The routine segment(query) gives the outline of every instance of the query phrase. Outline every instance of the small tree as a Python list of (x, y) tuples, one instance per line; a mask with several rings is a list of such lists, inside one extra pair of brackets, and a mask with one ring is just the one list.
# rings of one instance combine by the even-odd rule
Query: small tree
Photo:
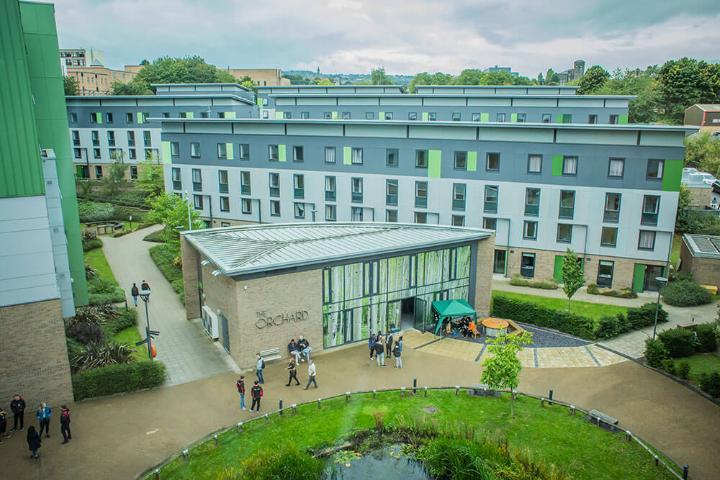
[(563, 263), (561, 273), (563, 284), (563, 290), (568, 298), (568, 310), (570, 310), (570, 304), (572, 296), (584, 285), (584, 275), (582, 261), (571, 249), (567, 249)]
[(125, 182), (125, 177), (126, 165), (114, 154), (114, 161), (110, 166), (109, 173), (102, 180), (103, 185), (106, 195), (111, 197), (114, 196)]
[(64, 76), (64, 94), (67, 96), (71, 96), (78, 95), (79, 91), (79, 85), (76, 77)]
[(481, 382), (487, 384), (490, 388), (497, 389), (509, 389), (511, 394), (511, 416), (514, 417), (514, 403), (516, 396), (516, 389), (519, 384), (519, 374), (522, 369), (522, 365), (517, 357), (517, 353), (522, 349), (524, 345), (529, 345), (532, 341), (532, 334), (524, 331), (514, 335), (503, 335), (491, 340), (487, 350), (494, 355), (483, 362), (484, 368), (481, 375)]
[(149, 203), (155, 197), (163, 193), (164, 189), (163, 167), (151, 155), (146, 160), (142, 162), (137, 183), (139, 188), (148, 194), (147, 203)]
[(198, 229), (202, 228), (202, 223), (197, 212), (189, 206), (187, 202), (179, 196), (174, 194), (163, 193), (159, 195), (151, 198), (149, 203), (151, 208), (147, 218), (151, 221), (164, 225), (162, 236), (164, 241), (168, 243), (175, 244), (179, 241), (179, 232), (183, 230), (188, 230), (188, 210), (190, 213), (190, 222), (192, 222), (192, 229)]

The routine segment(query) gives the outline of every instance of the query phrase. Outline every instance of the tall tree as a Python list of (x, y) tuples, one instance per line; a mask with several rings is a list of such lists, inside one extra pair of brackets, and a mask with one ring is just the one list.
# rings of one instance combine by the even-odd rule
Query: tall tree
[(64, 94), (67, 96), (71, 96), (78, 95), (79, 91), (79, 86), (77, 81), (75, 77), (68, 76), (64, 76)]
[(149, 86), (143, 82), (131, 82), (133, 81), (125, 83), (121, 82), (113, 82), (112, 87), (112, 95), (150, 95), (153, 93)]
[(667, 117), (674, 123), (682, 124), (685, 108), (697, 103), (720, 103), (720, 64), (710, 64), (706, 62), (688, 58), (681, 59), (668, 61), (659, 69), (658, 82), (661, 103)]
[(574, 295), (584, 284), (583, 262), (571, 249), (567, 249), (563, 261), (561, 273), (563, 284), (563, 290), (568, 299), (568, 310), (570, 310), (570, 305), (571, 299)]
[(114, 196), (125, 183), (125, 174), (127, 167), (123, 162), (121, 158), (113, 157), (114, 162), (110, 166), (108, 174), (102, 179), (102, 182), (106, 195), (110, 197)]
[(559, 75), (551, 68), (549, 68), (546, 73), (545, 78), (545, 84), (548, 85), (556, 85), (560, 82)]
[(685, 142), (685, 165), (689, 167), (694, 167), (700, 170), (711, 174), (720, 178), (720, 138), (714, 136), (709, 132), (705, 131), (686, 137)]
[(393, 84), (392, 78), (390, 76), (386, 75), (384, 67), (380, 67), (371, 70), (371, 77), (370, 81), (372, 85), (389, 85)]
[(189, 230), (189, 221), (193, 229), (198, 229), (202, 228), (202, 223), (197, 212), (188, 204), (186, 200), (177, 195), (170, 193), (163, 193), (151, 199), (150, 204), (151, 209), (147, 216), (149, 220), (163, 225), (162, 236), (164, 241), (176, 246), (179, 239), (179, 232), (182, 230)]
[(591, 66), (580, 79), (578, 83), (578, 89), (577, 93), (584, 95), (595, 93), (605, 84), (610, 77), (610, 74), (605, 69), (598, 65)]
[(148, 203), (155, 197), (161, 194), (164, 190), (164, 186), (163, 169), (162, 165), (152, 158), (148, 158), (140, 164), (139, 175), (137, 183), (139, 188), (147, 194), (146, 202)]
[(690, 205), (691, 201), (690, 192), (686, 186), (681, 184), (679, 193), (676, 217), (675, 231), (679, 233), (690, 233), (691, 228), (690, 209)]
[(522, 369), (522, 365), (517, 356), (518, 352), (522, 350), (523, 346), (532, 343), (532, 334), (525, 331), (512, 335), (501, 335), (489, 341), (488, 351), (494, 355), (486, 359), (483, 364), (483, 370), (481, 376), (481, 382), (488, 385), (491, 389), (509, 389), (511, 394), (511, 417), (514, 417), (514, 402), (517, 394), (516, 390), (519, 384), (519, 375)]

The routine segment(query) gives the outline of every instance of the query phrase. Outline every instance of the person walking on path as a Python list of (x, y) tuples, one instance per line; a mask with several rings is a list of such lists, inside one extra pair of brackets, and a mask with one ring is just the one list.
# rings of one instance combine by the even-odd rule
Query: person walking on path
[(311, 359), (309, 362), (308, 369), (308, 382), (305, 388), (306, 391), (312, 383), (313, 384), (317, 390), (318, 386), (316, 380), (316, 368), (314, 363)]
[(375, 350), (376, 336), (373, 334), (371, 334), (368, 340), (369, 354), (369, 359), (371, 363), (372, 361), (374, 356)]
[(295, 380), (296, 384), (296, 385), (300, 385), (300, 383), (297, 376), (297, 366), (295, 360), (296, 359), (291, 359), (287, 367), (289, 375), (288, 380), (286, 386), (290, 386), (293, 379)]
[(146, 281), (147, 280), (143, 280), (140, 287), (141, 291), (146, 292), (150, 292), (151, 290), (150, 286), (149, 285)]
[(401, 335), (398, 340), (395, 344), (393, 348), (393, 355), (395, 359), (395, 368), (403, 368), (402, 362), (402, 358), (403, 338)]
[(261, 399), (263, 395), (263, 388), (260, 386), (258, 381), (255, 381), (253, 386), (251, 389), (252, 404), (251, 405), (251, 411), (255, 410), (259, 412), (260, 410), (260, 405)]
[(66, 405), (61, 405), (61, 411), (60, 418), (61, 432), (63, 436), (63, 444), (67, 444), (70, 439), (72, 439), (70, 427), (70, 411)]
[(30, 426), (28, 430), (26, 439), (28, 447), (31, 452), (31, 458), (36, 459), (40, 457), (38, 451), (41, 446), (41, 438), (34, 426)]
[(375, 344), (376, 361), (378, 366), (385, 366), (385, 347), (383, 342), (383, 338), (381, 334), (378, 334), (378, 340)]
[(39, 435), (42, 436), (44, 430), (46, 438), (50, 438), (49, 431), (51, 415), (51, 409), (46, 402), (42, 402), (39, 407), (36, 413), (40, 428)]
[(260, 384), (264, 384), (264, 382), (263, 371), (265, 367), (265, 363), (264, 359), (260, 356), (260, 353), (256, 353), (256, 373), (258, 381)]
[(24, 430), (24, 412), (26, 407), (26, 403), (20, 394), (16, 394), (11, 402), (10, 407), (13, 413), (14, 417), (14, 426), (12, 430), (18, 430), (18, 422), (20, 426), (19, 430)]
[(236, 386), (239, 394), (240, 400), (240, 409), (242, 410), (246, 410), (245, 399), (245, 382), (244, 378), (245, 378), (242, 374), (238, 380), (237, 379)]
[(0, 408), (0, 444), (3, 443), (2, 439), (6, 436), (7, 420), (7, 413), (1, 406)]
[(131, 289), (131, 294), (133, 301), (134, 306), (137, 307), (138, 302), (139, 290), (135, 282), (132, 286)]
[(389, 332), (387, 333), (386, 342), (386, 356), (389, 357), (391, 356), (393, 349), (392, 350), (393, 342), (394, 342), (393, 335)]

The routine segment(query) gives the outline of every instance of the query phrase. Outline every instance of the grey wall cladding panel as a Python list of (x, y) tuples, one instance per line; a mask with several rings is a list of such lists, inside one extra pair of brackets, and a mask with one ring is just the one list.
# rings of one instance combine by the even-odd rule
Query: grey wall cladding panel
[(347, 125), (345, 129), (345, 135), (349, 137), (366, 137), (389, 138), (401, 138), (406, 136), (407, 131), (407, 127), (403, 125)]
[(287, 134), (290, 135), (323, 136), (343, 136), (343, 125), (311, 124), (287, 124)]
[(557, 143), (584, 144), (622, 145), (636, 145), (637, 141), (637, 132), (631, 131), (595, 131), (590, 129), (584, 130), (569, 130), (557, 129)]
[(451, 127), (435, 126), (413, 125), (409, 127), (409, 134), (410, 138), (438, 139), (459, 140), (475, 140), (477, 137), (477, 128), (473, 127)]

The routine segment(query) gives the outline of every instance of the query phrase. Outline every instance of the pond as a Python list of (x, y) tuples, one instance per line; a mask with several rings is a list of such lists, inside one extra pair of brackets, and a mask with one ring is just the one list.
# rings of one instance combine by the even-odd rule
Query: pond
[(362, 480), (380, 478), (384, 480), (427, 480), (431, 478), (425, 471), (421, 463), (415, 460), (405, 453), (403, 444), (392, 444), (369, 452), (363, 455), (350, 451), (342, 451), (331, 457), (324, 480)]

